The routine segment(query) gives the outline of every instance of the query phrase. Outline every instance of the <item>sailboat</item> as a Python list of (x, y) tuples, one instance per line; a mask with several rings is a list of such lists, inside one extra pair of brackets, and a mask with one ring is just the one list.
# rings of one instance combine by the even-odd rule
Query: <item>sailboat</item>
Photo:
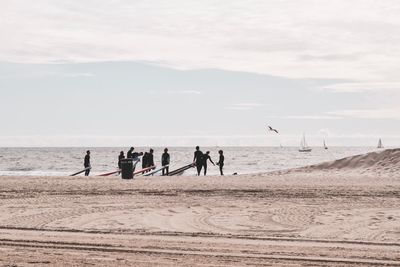
[(323, 142), (324, 149), (328, 149), (327, 144), (326, 146), (325, 138)]
[(303, 137), (301, 141), (299, 152), (311, 152), (312, 150), (312, 148), (308, 146), (308, 145), (305, 138), (305, 134), (303, 134)]
[(379, 149), (384, 148), (383, 144), (381, 139), (379, 139), (377, 148)]

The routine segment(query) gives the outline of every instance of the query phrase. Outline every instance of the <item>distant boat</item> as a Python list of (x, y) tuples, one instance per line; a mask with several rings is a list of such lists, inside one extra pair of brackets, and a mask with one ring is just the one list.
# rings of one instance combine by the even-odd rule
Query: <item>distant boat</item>
[(328, 149), (327, 144), (326, 146), (325, 138), (323, 142), (324, 149)]
[(381, 139), (379, 139), (377, 148), (380, 149), (384, 148), (383, 144)]
[(305, 134), (303, 134), (303, 138), (301, 140), (299, 152), (311, 152), (312, 150), (312, 148), (308, 146), (307, 142), (306, 141)]

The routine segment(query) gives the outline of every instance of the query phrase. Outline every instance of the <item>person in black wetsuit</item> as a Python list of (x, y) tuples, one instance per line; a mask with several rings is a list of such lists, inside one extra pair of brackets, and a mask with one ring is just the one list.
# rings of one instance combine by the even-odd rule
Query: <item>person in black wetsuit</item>
[(142, 169), (146, 168), (148, 164), (148, 160), (149, 156), (147, 155), (150, 153), (146, 152), (145, 152), (142, 158)]
[(127, 158), (133, 158), (134, 148), (135, 147), (131, 147), (129, 151), (127, 153)]
[(219, 167), (220, 172), (221, 176), (225, 175), (223, 173), (224, 162), (224, 158), (223, 151), (221, 150), (219, 150), (219, 162), (217, 162), (217, 164)]
[(89, 176), (91, 164), (90, 161), (90, 153), (89, 149), (86, 153), (86, 155), (84, 159), (84, 166), (86, 170), (85, 172), (85, 176)]
[(168, 175), (169, 173), (169, 166), (166, 165), (169, 165), (170, 163), (170, 156), (168, 152), (168, 148), (164, 148), (164, 154), (163, 152), (161, 160), (163, 168), (165, 166), (167, 166), (162, 171), (162, 175), (165, 176), (163, 175)]
[(194, 158), (193, 163), (197, 164), (196, 165), (197, 171), (198, 176), (200, 176), (200, 173), (203, 166), (203, 154), (200, 150), (199, 146), (196, 146), (196, 151), (194, 153)]
[(121, 160), (126, 158), (125, 157), (125, 156), (123, 151), (121, 151), (119, 156), (118, 159), (118, 168), (121, 169)]
[[(154, 150), (152, 149), (150, 149), (149, 152), (145, 152), (145, 153), (142, 159), (142, 168), (146, 168), (155, 166), (154, 161), (154, 154), (153, 156)], [(150, 172), (150, 169), (146, 171), (146, 172)]]
[(207, 172), (207, 162), (208, 160), (215, 166), (214, 162), (212, 160), (209, 154), (210, 154), (210, 151), (207, 151), (206, 154), (203, 155), (203, 164), (204, 172), (204, 176), (206, 176)]

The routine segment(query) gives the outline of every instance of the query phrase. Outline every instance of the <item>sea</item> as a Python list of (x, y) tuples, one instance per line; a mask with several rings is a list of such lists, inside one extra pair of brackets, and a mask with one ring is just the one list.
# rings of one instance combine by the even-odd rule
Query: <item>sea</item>
[[(113, 147), (94, 147), (88, 148), (84, 147), (62, 148), (50, 147), (52, 148), (0, 148), (0, 176), (64, 176), (83, 170), (83, 160), (87, 150), (91, 150), (91, 162), (92, 168), (91, 175), (106, 173), (116, 170), (120, 151), (127, 152), (129, 148)], [(211, 160), (218, 162), (218, 151), (223, 149), (225, 157), (225, 165), (224, 170), (225, 174), (245, 174), (276, 171), (305, 166), (339, 159), (350, 156), (362, 154), (379, 150), (372, 147), (331, 147), (327, 149), (315, 146), (310, 153), (299, 152), (297, 147), (201, 147), (202, 152), (210, 151)], [(169, 153), (171, 157), (170, 171), (189, 164), (193, 161), (194, 147), (169, 147)], [(153, 146), (155, 163), (161, 166), (161, 156), (164, 148)], [(219, 175), (218, 167), (208, 163), (208, 175)], [(149, 147), (137, 147), (134, 151), (149, 151)], [(195, 169), (189, 169), (183, 175), (195, 175)]]

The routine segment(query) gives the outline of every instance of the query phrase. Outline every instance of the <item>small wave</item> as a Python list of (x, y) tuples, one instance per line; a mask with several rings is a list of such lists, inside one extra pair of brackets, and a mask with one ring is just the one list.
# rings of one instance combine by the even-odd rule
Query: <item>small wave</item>
[(16, 171), (27, 172), (35, 170), (35, 168), (31, 167), (10, 167), (12, 168), (8, 168), (7, 171)]

